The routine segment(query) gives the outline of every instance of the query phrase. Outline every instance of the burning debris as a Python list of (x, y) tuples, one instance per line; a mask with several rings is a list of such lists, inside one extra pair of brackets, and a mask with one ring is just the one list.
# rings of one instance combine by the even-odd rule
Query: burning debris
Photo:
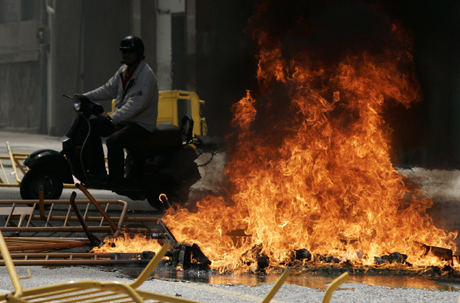
[[(388, 268), (397, 268), (400, 275), (409, 274), (413, 272), (435, 276), (447, 275), (451, 277), (459, 278), (460, 274), (453, 267), (454, 258), (459, 264), (459, 256), (453, 256), (452, 250), (420, 244), (424, 257), (432, 257), (437, 260), (431, 263), (445, 264), (441, 267), (437, 266), (420, 266), (416, 268), (408, 261), (408, 255), (395, 252), (380, 256), (374, 256), (373, 262), (366, 262), (363, 252), (357, 252), (355, 256), (345, 255), (338, 256), (317, 254), (313, 255), (308, 249), (300, 249), (290, 252), (291, 258), (290, 263), (280, 265), (286, 267), (297, 268), (302, 271), (331, 271), (337, 274), (350, 270), (356, 273), (375, 272), (382, 270), (387, 273)], [(93, 248), (92, 252), (101, 254), (120, 253), (131, 255), (136, 254), (135, 260), (149, 260), (160, 249), (166, 240), (173, 244), (173, 248), (166, 255), (170, 259), (166, 262), (170, 268), (187, 270), (191, 269), (198, 270), (209, 270), (212, 263), (197, 244), (190, 245), (185, 243), (178, 243), (174, 236), (160, 219), (160, 230), (152, 235), (138, 234), (129, 234), (124, 231), (120, 237), (109, 237), (98, 247)], [(266, 274), (270, 266), (270, 258), (263, 251), (263, 245), (255, 245), (241, 256), (240, 262), (245, 263), (249, 267), (251, 272), (258, 274)], [(243, 230), (236, 230), (230, 233), (234, 237), (251, 237)], [(242, 243), (240, 240), (233, 243)], [(147, 249), (141, 253), (135, 253)]]
[(395, 263), (406, 264), (409, 266), (413, 266), (409, 263), (406, 263), (407, 257), (407, 255), (395, 252), (388, 255), (385, 255), (381, 257), (375, 257), (374, 259), (376, 264), (381, 265), (379, 264), (384, 264), (388, 263), (391, 264), (395, 262)]
[(172, 249), (165, 254), (170, 258), (169, 265), (175, 268), (179, 267), (185, 270), (192, 268), (202, 270), (208, 269), (211, 262), (203, 253), (197, 244), (191, 245), (177, 242), (174, 236), (165, 224), (160, 219), (159, 224), (159, 231), (149, 235), (141, 234), (130, 234), (122, 231), (122, 236), (116, 237), (107, 237), (102, 244), (92, 249), (91, 252), (96, 253), (113, 253), (115, 252), (130, 253), (142, 252), (138, 259), (150, 259), (161, 247), (167, 241), (172, 245)]

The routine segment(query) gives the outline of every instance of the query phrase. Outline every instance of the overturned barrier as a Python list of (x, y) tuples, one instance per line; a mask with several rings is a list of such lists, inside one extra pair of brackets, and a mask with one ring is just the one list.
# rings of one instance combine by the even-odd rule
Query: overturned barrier
[(0, 156), (0, 168), (1, 172), (0, 179), (0, 186), (7, 187), (17, 187), (20, 185), (22, 178), (26, 172), (25, 169), (21, 163), (27, 158), (28, 154), (22, 153), (14, 153), (11, 148), (9, 143), (7, 140), (6, 144), (8, 155), (6, 156)]
[[(44, 209), (40, 210), (40, 205), (39, 200), (14, 200), (12, 201), (0, 200), (0, 216), (5, 216), (5, 223), (0, 229), (3, 232), (13, 232), (17, 233), (26, 232), (85, 232), (77, 216), (72, 210), (72, 206), (69, 201), (57, 200), (49, 200), (42, 203)], [(116, 231), (106, 218), (97, 212), (91, 211), (92, 202), (85, 200), (76, 200), (75, 203), (82, 214), (84, 220), (87, 224), (90, 232), (101, 233), (111, 233), (115, 234), (122, 229), (124, 221), (128, 208), (128, 203), (120, 200), (102, 200), (98, 201), (98, 205), (103, 208), (105, 212), (110, 211), (116, 215), (110, 217), (111, 221), (116, 225)]]

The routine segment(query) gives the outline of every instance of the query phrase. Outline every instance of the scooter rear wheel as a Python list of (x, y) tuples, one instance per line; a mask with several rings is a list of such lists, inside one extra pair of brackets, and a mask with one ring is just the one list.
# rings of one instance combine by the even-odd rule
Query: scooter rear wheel
[[(180, 190), (176, 188), (175, 190), (170, 189), (166, 191), (159, 190), (153, 187), (146, 190), (146, 194), (147, 202), (154, 208), (161, 212), (165, 211), (167, 209), (171, 206), (169, 203), (183, 204), (187, 201), (190, 190), (189, 188)], [(161, 200), (159, 195), (165, 195), (168, 202), (166, 203)]]
[(43, 185), (44, 191), (44, 199), (59, 199), (62, 193), (63, 187), (63, 183), (61, 179), (54, 174), (50, 172), (33, 170), (33, 169), (27, 172), (24, 176), (21, 182), (20, 187), (20, 192), (22, 199), (26, 200), (33, 199), (39, 199), (39, 189), (41, 185)]
[(167, 208), (159, 198), (160, 194), (164, 193), (163, 192), (153, 188), (149, 188), (146, 193), (147, 203), (148, 201), (149, 205), (156, 209), (158, 212), (162, 212)]

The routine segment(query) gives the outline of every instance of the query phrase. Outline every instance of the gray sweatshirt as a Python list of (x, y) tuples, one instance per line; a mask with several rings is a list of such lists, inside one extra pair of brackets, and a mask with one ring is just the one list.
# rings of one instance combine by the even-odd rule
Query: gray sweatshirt
[(123, 74), (127, 67), (126, 65), (121, 66), (115, 74), (107, 83), (96, 89), (83, 94), (94, 101), (116, 99), (115, 111), (110, 115), (114, 124), (123, 124), (134, 123), (139, 125), (151, 132), (155, 129), (158, 113), (158, 98), (159, 96), (156, 76), (152, 70), (143, 59), (139, 64), (124, 91), (123, 86)]

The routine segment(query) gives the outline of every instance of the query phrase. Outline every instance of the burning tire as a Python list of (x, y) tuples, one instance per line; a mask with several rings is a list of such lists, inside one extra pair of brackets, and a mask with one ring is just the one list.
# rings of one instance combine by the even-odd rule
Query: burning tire
[(44, 199), (59, 199), (62, 193), (63, 187), (63, 183), (61, 179), (55, 175), (51, 173), (42, 171), (33, 170), (29, 170), (24, 176), (21, 182), (20, 187), (20, 194), (22, 199), (26, 200), (39, 198), (39, 190), (41, 185), (43, 186), (44, 194)]

